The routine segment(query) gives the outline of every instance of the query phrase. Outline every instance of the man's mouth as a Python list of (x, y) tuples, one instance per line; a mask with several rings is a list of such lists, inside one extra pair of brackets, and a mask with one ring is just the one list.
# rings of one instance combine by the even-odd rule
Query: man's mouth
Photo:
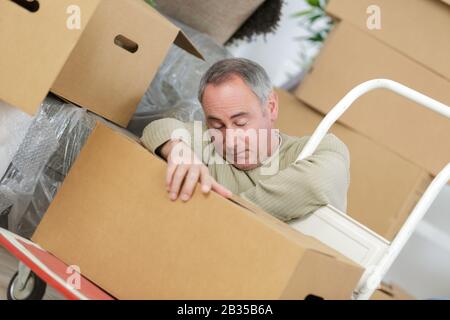
[(248, 149), (241, 151), (237, 153), (235, 153), (235, 156), (238, 157), (247, 157), (249, 155), (250, 151), (251, 150)]

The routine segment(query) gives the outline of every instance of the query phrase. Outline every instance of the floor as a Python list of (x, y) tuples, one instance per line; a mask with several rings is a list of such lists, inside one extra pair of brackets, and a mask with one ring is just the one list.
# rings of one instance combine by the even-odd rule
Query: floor
[[(6, 291), (10, 280), (14, 274), (17, 270), (18, 261), (12, 256), (2, 247), (0, 245), (0, 300), (6, 300)], [(65, 298), (62, 296), (51, 287), (47, 287), (47, 291), (45, 297), (44, 295), (44, 300), (61, 300)]]

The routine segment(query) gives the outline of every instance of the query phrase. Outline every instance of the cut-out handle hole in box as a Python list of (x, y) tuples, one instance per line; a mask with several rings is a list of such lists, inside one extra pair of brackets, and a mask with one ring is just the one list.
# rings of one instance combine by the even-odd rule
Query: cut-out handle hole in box
[(134, 53), (138, 51), (139, 47), (139, 46), (137, 43), (122, 35), (117, 35), (114, 40), (114, 43), (118, 46), (131, 53)]
[(38, 11), (40, 7), (40, 5), (39, 1), (35, 0), (10, 0), (23, 8), (33, 13)]

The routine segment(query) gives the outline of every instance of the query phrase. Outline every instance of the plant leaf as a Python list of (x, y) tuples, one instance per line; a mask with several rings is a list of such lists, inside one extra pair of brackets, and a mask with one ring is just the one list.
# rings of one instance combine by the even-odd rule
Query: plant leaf
[(306, 0), (308, 4), (314, 7), (321, 8), (320, 0)]
[(309, 41), (316, 42), (323, 42), (324, 40), (323, 36), (319, 33), (317, 33), (311, 37), (308, 38)]
[(156, 6), (155, 0), (145, 0), (145, 2), (146, 2), (153, 7), (157, 7)]
[(295, 18), (305, 16), (312, 13), (313, 11), (313, 9), (308, 9), (306, 10), (300, 11), (290, 15), (292, 16), (290, 17)]
[(318, 19), (324, 16), (323, 14), (319, 14), (311, 16), (310, 15), (309, 20), (312, 24), (313, 23)]

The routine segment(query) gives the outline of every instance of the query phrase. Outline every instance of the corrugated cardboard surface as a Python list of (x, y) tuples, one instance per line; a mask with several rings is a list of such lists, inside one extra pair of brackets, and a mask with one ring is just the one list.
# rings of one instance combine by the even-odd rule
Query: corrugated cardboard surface
[(137, 143), (100, 123), (93, 132), (32, 239), (66, 263), (80, 266), (82, 274), (117, 298), (126, 299), (278, 299), (304, 299), (307, 293), (329, 298), (348, 299), (361, 276), (362, 270), (354, 264), (314, 239), (301, 234), (264, 212), (252, 212), (213, 193), (206, 197), (197, 191), (193, 199), (187, 203), (169, 201), (164, 184), (166, 165)]
[[(326, 113), (349, 91), (360, 83), (376, 78), (385, 78), (397, 81), (444, 103), (450, 106), (450, 82), (414, 62), (386, 45), (347, 23), (342, 21), (330, 35), (323, 49), (309, 73), (296, 91), (297, 97), (319, 111)], [(437, 174), (450, 160), (450, 149), (446, 137), (450, 137), (450, 120), (390, 91), (384, 90), (376, 90), (363, 96), (355, 102), (339, 121), (351, 127), (422, 167), (432, 174)]]
[(69, 16), (66, 11), (71, 4), (79, 7), (83, 15), (83, 21), (87, 22), (94, 13), (100, 0), (39, 0), (40, 6), (37, 12), (32, 13), (12, 1), (0, 1), (0, 99), (30, 114), (34, 114), (40, 104), (48, 93), (49, 89), (80, 37), (87, 23), (81, 23), (81, 29), (70, 30), (66, 27)]
[[(88, 109), (122, 126), (126, 126), (170, 47), (174, 43), (198, 57), (202, 56), (179, 29), (172, 24), (142, 0), (63, 0), (59, 1), (39, 0), (39, 11), (32, 13), (11, 1), (0, 1), (0, 42), (2, 43), (0, 55), (0, 99), (22, 109), (30, 114), (34, 114), (42, 101), (50, 90), (63, 98)], [(117, 36), (122, 36), (135, 42), (138, 46), (137, 52), (132, 53), (116, 45), (115, 40)], [(69, 29), (67, 23), (75, 19), (80, 14), (81, 29)]]
[(211, 36), (220, 43), (226, 42), (265, 0), (229, 0), (225, 1), (219, 0), (156, 0), (158, 10), (167, 15), (181, 21), (194, 28)]
[(396, 285), (381, 283), (380, 288), (375, 291), (371, 298), (371, 300), (416, 300), (415, 298)]
[[(354, 25), (416, 61), (450, 80), (450, 42), (449, 38), (450, 22), (450, 6), (438, 0), (362, 0), (358, 1), (350, 0), (331, 0), (326, 9), (328, 13)], [(381, 29), (370, 30), (367, 26), (367, 21), (370, 16), (367, 12), (368, 7), (374, 5), (380, 7), (381, 21)]]
[[(152, 80), (169, 49), (181, 31), (169, 22), (142, 0), (108, 0), (101, 2), (96, 13), (92, 18), (84, 33), (51, 89), (55, 93), (70, 101), (86, 108), (122, 126), (126, 127), (142, 97)], [(129, 52), (114, 43), (114, 39), (120, 35), (127, 37), (138, 45), (138, 50), (134, 53)], [(195, 50), (191, 44), (189, 48)], [(190, 43), (186, 40), (185, 45)]]
[[(344, 141), (349, 149), (351, 159), (350, 186), (348, 196), (348, 204), (347, 213), (352, 217), (388, 240), (392, 240), (401, 227), (416, 203), (431, 181), (430, 175), (424, 170), (362, 135), (341, 124), (335, 124), (332, 128), (331, 132)], [(312, 134), (324, 116), (302, 103), (294, 96), (282, 90), (277, 90), (279, 98), (280, 111), (277, 126), (284, 133), (295, 136), (303, 136)]]

